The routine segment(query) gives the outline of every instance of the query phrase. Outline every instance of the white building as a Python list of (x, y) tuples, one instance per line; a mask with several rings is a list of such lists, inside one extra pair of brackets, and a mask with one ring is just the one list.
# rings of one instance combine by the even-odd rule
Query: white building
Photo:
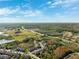
[(4, 32), (0, 32), (0, 36), (9, 36), (9, 34), (5, 34)]
[(10, 40), (2, 39), (1, 41), (0, 39), (0, 44), (4, 44), (14, 42), (16, 40)]

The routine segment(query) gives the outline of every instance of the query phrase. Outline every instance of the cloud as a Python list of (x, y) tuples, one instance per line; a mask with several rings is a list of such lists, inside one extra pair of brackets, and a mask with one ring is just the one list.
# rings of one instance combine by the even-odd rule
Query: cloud
[(19, 7), (15, 7), (17, 8), (0, 8), (0, 16), (7, 17), (5, 16), (11, 17), (9, 16), (14, 15), (16, 17), (23, 17), (21, 16), (26, 17), (30, 17), (39, 16), (43, 15), (42, 11), (38, 10), (34, 10), (30, 9), (29, 11), (29, 9), (23, 10)]
[(34, 23), (47, 22), (51, 22), (50, 18), (45, 16), (41, 17), (37, 18), (39, 17), (31, 17), (33, 18), (29, 17), (30, 18), (26, 17), (27, 18), (21, 17), (14, 17), (16, 18), (12, 17), (4, 17), (0, 18), (0, 23)]
[(27, 21), (24, 19), (20, 18), (16, 18), (8, 17), (3, 17), (5, 18), (0, 18), (0, 23), (20, 23), (24, 22), (22, 23), (29, 22), (27, 19)]
[(64, 7), (68, 7), (73, 6), (79, 3), (79, 0), (55, 0), (53, 3), (52, 1), (50, 2), (51, 3), (47, 2), (52, 5), (49, 5), (52, 7), (50, 8), (60, 6)]
[(51, 4), (53, 2), (49, 1), (48, 0), (47, 4)]
[(31, 11), (33, 10), (27, 10), (24, 12), (21, 13), (24, 14), (25, 17), (32, 16), (32, 17), (35, 16), (42, 16), (43, 15), (41, 11), (37, 10)]
[[(60, 22), (69, 23), (67, 22), (72, 23), (79, 23), (79, 16), (75, 14), (73, 14), (74, 12), (71, 14), (68, 13), (66, 14), (57, 13), (53, 16), (52, 16), (54, 20), (52, 21), (55, 22)], [(74, 17), (73, 18), (73, 16), (74, 16)]]
[(66, 8), (70, 8), (78, 5), (79, 4), (79, 0), (52, 0), (51, 1), (47, 1), (47, 2), (42, 4), (37, 8), (41, 9), (46, 10), (49, 8), (56, 8), (54, 7), (58, 8), (56, 7)]
[(4, 8), (0, 8), (0, 16), (8, 16), (6, 15), (12, 14), (18, 11), (18, 8), (16, 9)]

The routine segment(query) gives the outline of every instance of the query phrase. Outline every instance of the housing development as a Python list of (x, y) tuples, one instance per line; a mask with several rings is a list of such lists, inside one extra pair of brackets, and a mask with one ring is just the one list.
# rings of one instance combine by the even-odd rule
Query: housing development
[(62, 23), (60, 24), (56, 23), (58, 24), (46, 23), (30, 23), (32, 24), (26, 23), (12, 23), (14, 24), (8, 23), (4, 23), (0, 24), (0, 59), (79, 59), (79, 29), (78, 31), (79, 27), (79, 24), (64, 24)]

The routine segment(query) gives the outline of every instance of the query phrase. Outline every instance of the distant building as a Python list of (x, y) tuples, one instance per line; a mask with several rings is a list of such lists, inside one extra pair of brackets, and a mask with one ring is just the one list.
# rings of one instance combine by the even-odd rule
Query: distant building
[(64, 32), (63, 37), (63, 38), (67, 39), (71, 39), (73, 37), (73, 33), (71, 32)]
[(28, 50), (31, 52), (38, 49), (38, 48), (33, 47)]
[(5, 32), (0, 32), (0, 36), (1, 35)]
[(10, 56), (6, 55), (0, 55), (0, 59), (10, 59)]
[(17, 47), (17, 51), (24, 52), (26, 51), (22, 48)]
[(4, 32), (0, 32), (0, 36), (9, 36), (9, 34), (5, 34)]
[(16, 40), (10, 40), (2, 39), (4, 40), (0, 40), (0, 44), (4, 44), (14, 42)]

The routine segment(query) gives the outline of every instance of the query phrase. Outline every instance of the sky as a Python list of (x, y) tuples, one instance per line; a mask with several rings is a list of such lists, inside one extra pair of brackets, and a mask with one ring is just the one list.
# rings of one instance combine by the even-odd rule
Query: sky
[(0, 23), (18, 23), (22, 22), (26, 23), (24, 22), (31, 23), (41, 23), (46, 22), (44, 23), (50, 22), (59, 23), (64, 22), (68, 22), (66, 23), (70, 22), (73, 23), (74, 22), (78, 23), (79, 21), (79, 0), (0, 0)]

